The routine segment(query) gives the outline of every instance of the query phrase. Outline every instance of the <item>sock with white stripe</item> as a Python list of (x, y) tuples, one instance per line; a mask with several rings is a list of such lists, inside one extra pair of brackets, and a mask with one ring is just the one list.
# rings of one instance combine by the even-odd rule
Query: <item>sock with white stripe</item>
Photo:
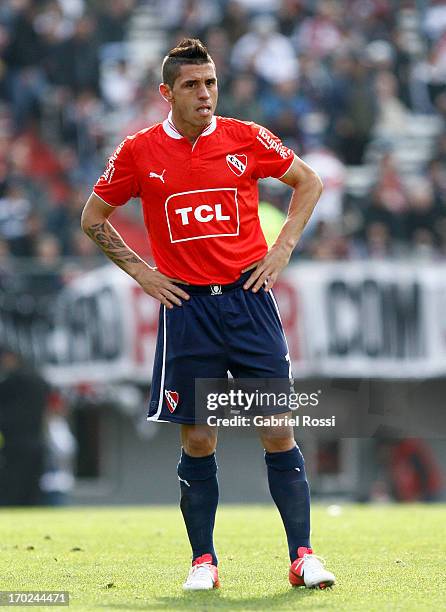
[(178, 465), (178, 474), (181, 492), (180, 501), (180, 506), (186, 527), (193, 554), (192, 560), (207, 553), (212, 555), (214, 565), (217, 565), (218, 561), (214, 548), (213, 537), (215, 518), (219, 495), (217, 476), (217, 465), (214, 453), (205, 457), (193, 457), (188, 455), (182, 450), (180, 461)]
[(283, 452), (265, 452), (265, 459), (267, 466), (269, 488), (274, 501), (280, 513), (285, 529), (287, 537), (290, 558), (293, 562), (297, 556), (297, 551), (300, 546), (310, 547), (310, 498), (309, 487), (306, 477), (303, 457), (297, 445), (290, 450)]

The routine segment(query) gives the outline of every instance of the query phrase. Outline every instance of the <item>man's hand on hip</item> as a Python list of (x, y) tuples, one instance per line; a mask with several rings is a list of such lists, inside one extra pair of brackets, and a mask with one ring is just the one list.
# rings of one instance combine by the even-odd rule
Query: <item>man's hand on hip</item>
[[(255, 294), (264, 284), (265, 291), (269, 291), (273, 286), (281, 272), (289, 262), (291, 251), (285, 245), (274, 244), (263, 259), (259, 261), (246, 282), (243, 287), (247, 291), (250, 287)], [(246, 268), (243, 272), (247, 272)]]
[(151, 268), (147, 266), (144, 270), (134, 277), (146, 294), (151, 296), (158, 300), (169, 309), (172, 309), (174, 305), (182, 306), (181, 298), (185, 300), (189, 300), (189, 295), (173, 282), (182, 282), (177, 279), (172, 279), (159, 272), (156, 268)]

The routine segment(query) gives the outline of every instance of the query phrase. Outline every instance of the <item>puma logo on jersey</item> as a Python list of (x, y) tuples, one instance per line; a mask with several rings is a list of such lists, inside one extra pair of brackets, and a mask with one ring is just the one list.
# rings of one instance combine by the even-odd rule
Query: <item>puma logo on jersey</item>
[(229, 153), (226, 157), (226, 159), (228, 166), (237, 176), (241, 176), (245, 172), (247, 165), (247, 156), (244, 154), (238, 154), (234, 155)]
[(160, 179), (163, 183), (165, 183), (164, 176), (164, 172), (165, 174), (166, 170), (165, 168), (161, 174), (158, 174), (152, 171), (149, 174), (149, 178), (156, 178)]

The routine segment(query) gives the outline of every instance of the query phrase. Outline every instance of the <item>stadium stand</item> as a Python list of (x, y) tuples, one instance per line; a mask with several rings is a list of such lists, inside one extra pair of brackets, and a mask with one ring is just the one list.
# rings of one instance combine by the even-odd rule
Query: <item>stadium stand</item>
[[(317, 216), (300, 247), (299, 256), (317, 259), (420, 257), (437, 260), (446, 254), (446, 130), (446, 3), (413, 2), (312, 0), (217, 0), (209, 3), (202, 0), (120, 0), (88, 2), (84, 0), (7, 0), (0, 6), (0, 235), (2, 258), (37, 257), (51, 234), (53, 250), (64, 256), (92, 257), (95, 252), (78, 230), (80, 209), (116, 140), (164, 118), (167, 108), (156, 92), (159, 58), (185, 33), (199, 36), (208, 44), (220, 76), (220, 113), (265, 123), (320, 170), (326, 183), (326, 211)], [(148, 255), (136, 206), (118, 213), (133, 246)], [(288, 192), (271, 188), (266, 181), (261, 195), (283, 211), (287, 206)]]

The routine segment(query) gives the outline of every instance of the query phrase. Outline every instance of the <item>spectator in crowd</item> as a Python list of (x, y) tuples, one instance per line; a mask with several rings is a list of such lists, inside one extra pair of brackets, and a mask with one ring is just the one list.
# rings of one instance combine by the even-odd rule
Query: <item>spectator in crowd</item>
[(376, 184), (377, 189), (379, 193), (379, 197), (386, 209), (393, 213), (398, 214), (404, 212), (407, 208), (407, 193), (401, 176), (398, 170), (396, 161), (392, 150), (387, 149), (383, 153), (378, 165), (378, 178)]
[(433, 502), (440, 499), (442, 488), (442, 481), (441, 470), (430, 449), (423, 440), (414, 438), (398, 439), (385, 438), (377, 440), (377, 457), (381, 467), (380, 473), (371, 490), (371, 499), (386, 500), (392, 499), (401, 502)]
[(427, 171), (427, 178), (432, 187), (434, 193), (434, 197), (438, 207), (445, 207), (446, 201), (446, 166), (441, 159), (435, 157), (429, 161)]
[(279, 31), (284, 35), (288, 37), (292, 36), (294, 32), (298, 29), (304, 20), (309, 14), (307, 9), (305, 0), (281, 0), (276, 16), (277, 16), (279, 27)]
[(129, 21), (136, 4), (135, 0), (108, 0), (102, 2), (97, 17), (97, 38), (100, 45), (118, 45), (118, 51), (120, 44), (125, 40)]
[(386, 138), (393, 135), (397, 137), (405, 132), (407, 127), (408, 115), (407, 109), (398, 97), (398, 85), (396, 77), (387, 71), (383, 71), (376, 74), (374, 87), (377, 104), (377, 121), (374, 127), (375, 135)]
[(65, 79), (64, 84), (68, 86), (71, 92), (75, 94), (79, 94), (86, 90), (95, 92), (99, 92), (99, 61), (98, 42), (96, 32), (96, 24), (92, 15), (83, 15), (75, 24), (73, 33), (60, 48), (59, 53)]
[(435, 202), (434, 195), (431, 183), (425, 178), (418, 178), (411, 181), (408, 199), (409, 209), (407, 213), (407, 219), (406, 224), (407, 230), (407, 239), (411, 244), (413, 248), (412, 254), (423, 253), (426, 257), (426, 251), (433, 253), (435, 246), (435, 227), (438, 216), (438, 212), (435, 207)]
[(10, 250), (8, 242), (5, 240), (0, 238), (0, 290), (4, 292), (8, 291), (8, 286), (12, 276), (13, 268), (12, 256)]
[(40, 66), (43, 49), (41, 39), (36, 31), (34, 21), (38, 9), (31, 0), (22, 0), (15, 11), (13, 11), (10, 22), (9, 43), (4, 52), (4, 59), (8, 68), (8, 92), (11, 103), (15, 129), (20, 131), (29, 124), (30, 119), (34, 119), (38, 117), (41, 99), (45, 88), (45, 76)]
[(180, 29), (190, 32), (195, 32), (197, 36), (200, 36), (208, 26), (218, 23), (221, 17), (219, 3), (205, 0), (158, 0), (158, 10), (162, 20), (162, 25), (167, 29), (171, 31)]
[(326, 66), (314, 57), (308, 54), (299, 53), (299, 79), (296, 81), (299, 94), (303, 97), (310, 101), (318, 112), (324, 111), (324, 102), (329, 91), (331, 83), (329, 74)]
[(222, 90), (226, 89), (233, 75), (230, 64), (228, 61), (231, 51), (231, 46), (229, 38), (226, 31), (220, 27), (214, 26), (209, 28), (208, 29), (206, 34), (207, 40), (207, 47), (213, 58), (217, 73), (219, 76), (219, 85)]
[(43, 440), (43, 415), (46, 409), (49, 391), (47, 384), (39, 374), (26, 366), (16, 352), (4, 346), (0, 351), (0, 428), (2, 444), (0, 450), (0, 505), (7, 506), (36, 505), (42, 501), (39, 483), (43, 468), (44, 445)]
[(313, 146), (308, 147), (308, 152), (303, 156), (303, 160), (312, 167), (314, 168), (321, 178), (324, 184), (324, 189), (318, 204), (314, 211), (306, 229), (306, 234), (311, 234), (314, 229), (319, 222), (323, 221), (331, 225), (337, 233), (342, 233), (343, 197), (345, 186), (346, 174), (346, 170), (344, 165), (334, 152), (320, 143), (317, 137), (313, 141)]
[(306, 251), (307, 256), (315, 260), (328, 261), (347, 258), (348, 254), (348, 245), (346, 240), (336, 231), (332, 225), (320, 220), (310, 239)]
[(236, 75), (231, 84), (222, 94), (219, 100), (219, 110), (222, 115), (227, 115), (231, 112), (235, 118), (254, 121), (260, 124), (263, 124), (265, 117), (261, 104), (259, 103), (257, 91), (257, 82), (254, 76), (250, 73), (241, 73)]
[[(364, 210), (364, 230), (366, 234), (368, 227), (373, 225), (377, 222), (387, 227), (387, 229), (394, 242), (401, 242), (405, 240), (406, 236), (406, 213), (408, 209), (407, 196), (405, 187), (396, 166), (392, 151), (385, 150), (381, 157), (378, 169), (378, 174), (374, 186), (367, 199), (367, 205)], [(390, 250), (393, 251), (397, 246), (395, 243)]]
[(298, 150), (302, 148), (299, 144), (300, 139), (300, 133), (305, 124), (305, 118), (314, 109), (310, 100), (300, 93), (297, 84), (297, 79), (290, 79), (281, 81), (272, 86), (261, 96), (260, 101), (263, 113), (266, 118), (268, 124), (275, 133), (279, 133), (288, 146), (292, 146)]
[(442, 164), (446, 164), (446, 131), (444, 130), (439, 136), (434, 149), (434, 158), (441, 162)]
[(392, 236), (390, 232), (389, 225), (381, 221), (375, 221), (367, 224), (365, 231), (365, 251), (363, 255), (366, 259), (381, 260), (390, 259), (395, 255), (394, 248), (394, 244), (392, 240)]
[(40, 480), (40, 486), (42, 493), (42, 504), (57, 506), (67, 504), (68, 496), (74, 485), (74, 464), (77, 447), (77, 443), (70, 429), (68, 418), (68, 406), (61, 393), (54, 390), (50, 395), (44, 421), (44, 438), (45, 442), (44, 465), (44, 470)]
[(113, 109), (120, 109), (133, 104), (137, 91), (136, 83), (131, 73), (128, 61), (121, 59), (115, 62), (104, 71), (101, 81), (101, 92), (105, 102)]
[(81, 92), (69, 101), (65, 107), (64, 118), (63, 135), (67, 143), (76, 148), (79, 158), (78, 162), (81, 169), (81, 174), (87, 179), (92, 180), (91, 175), (92, 168), (97, 168), (97, 161), (96, 157), (102, 137), (102, 131), (100, 128), (100, 120), (104, 111), (104, 104), (95, 91), (86, 89)]
[(434, 42), (440, 39), (446, 31), (446, 6), (443, 0), (434, 0), (427, 5), (424, 17), (423, 28), (429, 38)]
[(237, 40), (247, 33), (249, 26), (249, 21), (248, 12), (241, 2), (237, 0), (228, 0), (226, 5), (225, 12), (221, 20), (221, 26), (227, 33), (230, 44), (234, 45)]
[(236, 71), (252, 71), (266, 85), (276, 84), (295, 79), (298, 73), (298, 64), (295, 51), (290, 40), (278, 32), (278, 22), (272, 15), (261, 15), (252, 20), (249, 31), (236, 42), (232, 51), (231, 62)]
[(30, 245), (28, 221), (31, 213), (31, 203), (27, 197), (23, 189), (17, 185), (11, 184), (6, 190), (5, 194), (0, 200), (0, 237), (7, 242), (10, 252), (16, 256), (32, 256), (32, 249)]
[(48, 211), (46, 219), (46, 230), (53, 235), (57, 236), (60, 242), (62, 254), (68, 256), (73, 253), (73, 231), (76, 227), (76, 221), (79, 217), (85, 197), (85, 191), (80, 188), (73, 188), (64, 200), (54, 203)]
[(332, 68), (332, 87), (326, 98), (326, 109), (329, 117), (331, 140), (332, 147), (339, 152), (343, 161), (349, 165), (357, 165), (363, 162), (365, 150), (371, 139), (376, 113), (376, 107), (372, 89), (372, 79), (363, 61), (356, 55), (340, 53), (335, 56)]
[(345, 37), (345, 32), (342, 27), (343, 13), (342, 4), (336, 0), (318, 0), (314, 15), (306, 17), (302, 23), (298, 23), (294, 35), (295, 42), (297, 49), (319, 59), (319, 60), (330, 56), (335, 50), (339, 51), (343, 45)]

